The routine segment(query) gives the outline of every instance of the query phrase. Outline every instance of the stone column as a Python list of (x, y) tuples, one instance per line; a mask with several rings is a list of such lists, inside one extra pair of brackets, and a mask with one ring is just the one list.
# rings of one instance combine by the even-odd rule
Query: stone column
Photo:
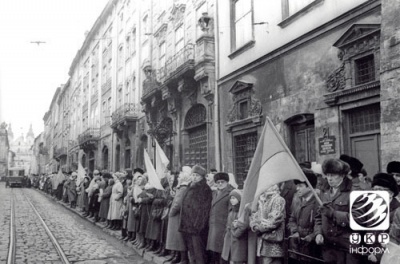
[(382, 0), (382, 6), (381, 41), (380, 52), (381, 56), (380, 60), (381, 64), (380, 70), (381, 88), (381, 163), (382, 171), (386, 171), (387, 163), (393, 160), (400, 160), (400, 153), (399, 149), (400, 143), (400, 59), (400, 0)]

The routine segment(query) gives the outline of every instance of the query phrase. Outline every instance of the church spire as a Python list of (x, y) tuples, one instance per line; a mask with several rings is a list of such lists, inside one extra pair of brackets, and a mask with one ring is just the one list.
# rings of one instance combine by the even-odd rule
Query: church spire
[(27, 137), (31, 137), (34, 138), (34, 132), (33, 134), (32, 124), (30, 124), (30, 126), (29, 130), (27, 134)]

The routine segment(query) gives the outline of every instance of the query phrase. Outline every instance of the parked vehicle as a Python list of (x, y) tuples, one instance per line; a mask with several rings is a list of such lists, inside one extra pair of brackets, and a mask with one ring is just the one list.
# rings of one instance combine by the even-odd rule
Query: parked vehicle
[(22, 176), (10, 176), (6, 178), (6, 186), (13, 187), (23, 187), (23, 183), (24, 177)]

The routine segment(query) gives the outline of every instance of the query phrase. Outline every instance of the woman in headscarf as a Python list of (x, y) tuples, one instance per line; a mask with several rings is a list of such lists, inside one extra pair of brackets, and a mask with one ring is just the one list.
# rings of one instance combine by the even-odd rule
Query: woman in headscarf
[(121, 173), (117, 172), (113, 174), (113, 176), (115, 183), (112, 189), (112, 192), (110, 200), (110, 205), (107, 219), (111, 220), (112, 224), (111, 229), (114, 230), (120, 230), (122, 225), (121, 209), (123, 201), (123, 186), (121, 182), (124, 179), (125, 175)]
[(187, 247), (184, 241), (182, 233), (179, 232), (180, 212), (183, 195), (192, 178), (191, 175), (191, 170), (180, 172), (178, 179), (178, 183), (175, 196), (173, 200), (169, 214), (169, 218), (167, 232), (166, 245), (166, 249), (174, 251), (171, 258), (168, 259), (171, 261), (180, 261), (184, 263), (188, 260), (187, 251)]
[(128, 231), (131, 230), (133, 231), (131, 232), (135, 232), (136, 236), (135, 240), (133, 242), (134, 246), (139, 246), (145, 242), (144, 239), (143, 233), (140, 233), (142, 213), (141, 206), (138, 201), (138, 199), (143, 191), (148, 181), (146, 176), (141, 174), (142, 173), (137, 172), (134, 177), (135, 181), (135, 185), (132, 191), (132, 195), (131, 200), (132, 208), (130, 211), (130, 217), (131, 223), (129, 220), (128, 223)]

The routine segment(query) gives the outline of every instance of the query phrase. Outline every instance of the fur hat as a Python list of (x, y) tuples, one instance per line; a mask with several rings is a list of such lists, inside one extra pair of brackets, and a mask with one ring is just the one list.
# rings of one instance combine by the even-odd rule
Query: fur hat
[(230, 193), (229, 196), (231, 196), (229, 197), (234, 196), (240, 203), (242, 195), (242, 191), (237, 189), (233, 189)]
[[(315, 188), (317, 184), (317, 177), (313, 171), (309, 169), (305, 168), (302, 168), (302, 170), (312, 187)], [(301, 183), (305, 183), (305, 181), (302, 181), (295, 179), (294, 182), (296, 185)]]
[(325, 159), (322, 165), (322, 170), (324, 174), (329, 174), (329, 173), (342, 175), (343, 176), (348, 175), (350, 168), (349, 164), (343, 161), (343, 160), (331, 158), (331, 159)]
[(362, 169), (364, 165), (364, 164), (356, 158), (349, 156), (345, 154), (342, 154), (339, 159), (349, 164), (351, 170), (351, 174), (353, 177), (357, 177), (358, 175), (359, 172), (360, 174)]
[(228, 182), (229, 182), (229, 177), (228, 173), (222, 172), (216, 172), (218, 173), (214, 174), (214, 182), (217, 182), (219, 180), (224, 180)]
[(390, 190), (394, 193), (394, 196), (397, 196), (399, 192), (397, 184), (393, 176), (389, 174), (385, 173), (377, 173), (373, 178), (372, 184), (371, 186), (373, 187), (377, 185), (378, 186), (384, 187), (389, 189)]
[(134, 175), (136, 173), (144, 174), (144, 171), (140, 168), (135, 168), (133, 171)]
[(203, 177), (207, 176), (206, 175), (206, 170), (200, 165), (195, 165), (192, 169), (191, 173), (196, 173), (202, 176)]
[(400, 173), (400, 162), (398, 161), (393, 161), (389, 162), (386, 169), (388, 174), (395, 173)]

